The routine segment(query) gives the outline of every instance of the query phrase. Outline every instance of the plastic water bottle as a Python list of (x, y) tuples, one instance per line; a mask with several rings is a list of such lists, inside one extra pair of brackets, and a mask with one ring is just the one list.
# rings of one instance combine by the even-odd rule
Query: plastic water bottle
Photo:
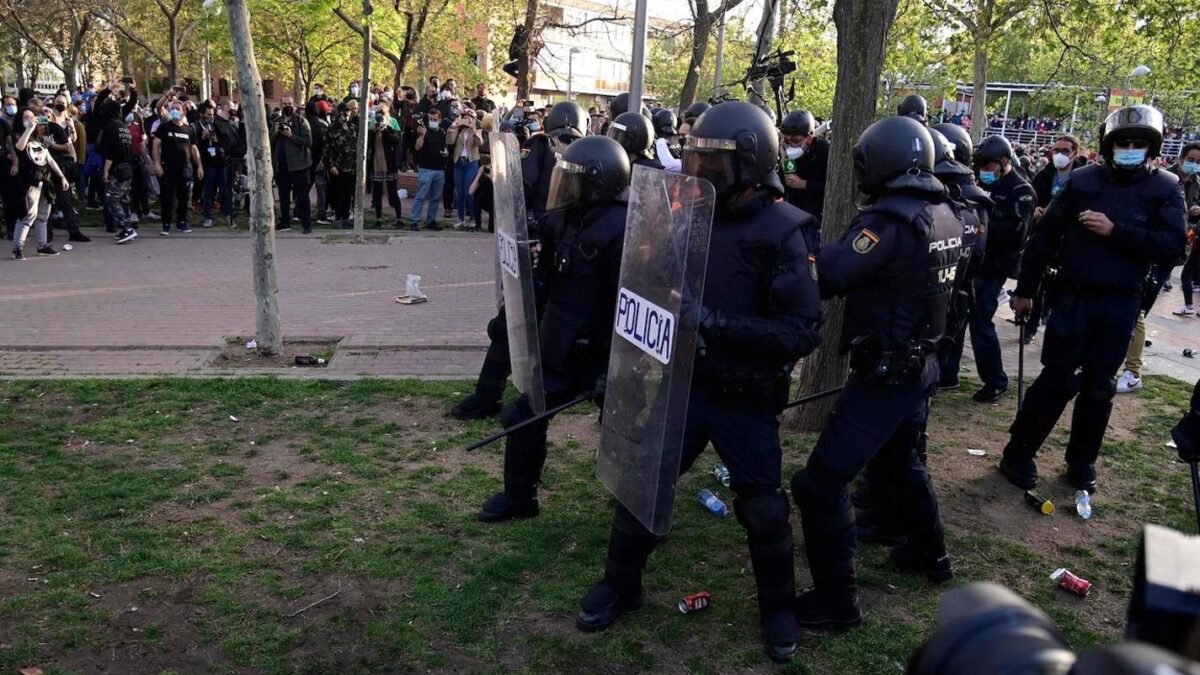
[(728, 510), (725, 504), (711, 491), (707, 489), (701, 489), (697, 495), (697, 501), (700, 503), (716, 517), (723, 518), (728, 515)]
[(1085, 490), (1079, 490), (1076, 494), (1075, 498), (1076, 510), (1079, 516), (1085, 520), (1090, 519), (1092, 512), (1092, 506), (1090, 502), (1090, 494)]

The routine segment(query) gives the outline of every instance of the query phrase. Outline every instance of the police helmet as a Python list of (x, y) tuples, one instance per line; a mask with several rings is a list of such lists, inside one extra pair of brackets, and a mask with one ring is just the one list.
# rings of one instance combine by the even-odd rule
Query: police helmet
[(935, 159), (934, 170), (935, 176), (971, 175), (973, 173), (970, 167), (958, 161), (955, 152), (955, 145), (935, 127), (928, 130), (934, 142)]
[(675, 114), (670, 109), (663, 107), (654, 111), (652, 115), (652, 120), (654, 131), (656, 137), (670, 137), (677, 134), (678, 121)]
[(812, 133), (816, 126), (815, 119), (811, 112), (802, 110), (797, 110), (789, 113), (785, 116), (780, 127), (780, 132), (785, 135), (791, 135), (806, 136)]
[(640, 156), (649, 156), (654, 142), (655, 134), (650, 122), (647, 118), (637, 113), (627, 112), (620, 115), (610, 123), (606, 135), (619, 143), (631, 157)]
[(944, 187), (933, 176), (936, 152), (933, 139), (926, 127), (910, 117), (895, 116), (878, 121), (866, 129), (860, 137), (854, 149), (855, 170), (862, 192), (873, 194), (889, 189), (911, 188), (928, 191), (941, 191)]
[(922, 124), (926, 124), (928, 106), (927, 102), (922, 96), (915, 94), (911, 94), (903, 99), (897, 109), (897, 115), (909, 117), (915, 119)]
[(682, 173), (709, 180), (713, 185), (720, 200), (744, 189), (767, 183), (778, 189), (778, 179), (775, 172), (778, 160), (779, 136), (771, 120), (757, 107), (746, 102), (730, 101), (707, 110), (696, 120), (683, 148)]
[(684, 112), (682, 116), (682, 121), (686, 123), (689, 122), (693, 123), (704, 113), (713, 107), (706, 102), (698, 101), (689, 106)]
[(1005, 158), (1012, 160), (1014, 156), (1013, 147), (1005, 137), (998, 135), (992, 135), (983, 139), (973, 153), (973, 165), (977, 168), (999, 161)]
[(941, 133), (954, 147), (954, 156), (958, 162), (968, 167), (972, 166), (973, 143), (969, 133), (962, 126), (950, 123), (943, 123), (931, 127)]
[(1110, 162), (1112, 161), (1114, 141), (1120, 139), (1137, 139), (1146, 141), (1148, 145), (1147, 159), (1158, 157), (1162, 149), (1164, 122), (1161, 112), (1151, 106), (1139, 104), (1125, 107), (1111, 113), (1105, 121), (1100, 146), (1101, 154)]
[(617, 141), (605, 136), (587, 136), (568, 145), (558, 157), (552, 174), (547, 209), (551, 211), (560, 211), (575, 208), (601, 205), (613, 201), (629, 184), (631, 172), (630, 160), (625, 150)]
[(588, 115), (579, 104), (571, 101), (564, 101), (555, 104), (545, 115), (543, 126), (547, 136), (569, 142), (574, 139), (582, 138), (586, 133)]
[[(614, 120), (620, 115), (630, 110), (629, 93), (621, 93), (614, 97), (608, 104), (609, 119)], [(641, 114), (649, 118), (650, 112), (647, 106), (643, 103), (640, 110)]]

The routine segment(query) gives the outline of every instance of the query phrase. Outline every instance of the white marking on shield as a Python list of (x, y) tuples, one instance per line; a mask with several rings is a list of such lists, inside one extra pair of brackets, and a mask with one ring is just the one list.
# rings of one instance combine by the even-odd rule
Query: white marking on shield
[(520, 275), (518, 257), (518, 247), (515, 239), (509, 235), (503, 232), (497, 231), (497, 241), (500, 264), (501, 268), (514, 279), (519, 279)]
[(619, 291), (614, 329), (616, 333), (662, 364), (669, 365), (673, 355), (677, 320), (675, 315), (622, 286)]

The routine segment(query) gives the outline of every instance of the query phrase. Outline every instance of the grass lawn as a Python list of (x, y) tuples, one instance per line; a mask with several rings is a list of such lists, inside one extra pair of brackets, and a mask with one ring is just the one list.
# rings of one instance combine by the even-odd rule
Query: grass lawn
[[(366, 381), (352, 384), (254, 379), (0, 383), (0, 674), (35, 665), (48, 673), (388, 673), (410, 671), (774, 672), (760, 652), (752, 577), (742, 529), (733, 518), (715, 519), (690, 498), (703, 486), (731, 499), (707, 474), (716, 456), (708, 452), (683, 481), (673, 532), (649, 562), (646, 606), (600, 635), (582, 635), (572, 626), (579, 599), (600, 574), (613, 502), (593, 474), (597, 411), (588, 407), (555, 421), (539, 519), (489, 527), (473, 520), (478, 506), (500, 486), (500, 444), (469, 455), (461, 448), (497, 428), (497, 421), (462, 424), (445, 413), (468, 386), (462, 382)], [(994, 470), (1015, 405), (979, 406), (962, 390), (936, 399), (929, 458), (940, 493), (959, 583), (988, 579), (1007, 584), (1053, 616), (1075, 648), (1117, 639), (1121, 632), (1140, 524), (1152, 521), (1194, 533), (1188, 471), (1162, 443), (1189, 400), (1190, 386), (1151, 378), (1140, 396), (1119, 399), (1102, 459), (1095, 517), (1086, 523), (1073, 514), (1071, 489), (1057, 480), (1066, 428), (1056, 431), (1042, 456), (1043, 492), (1061, 507), (1052, 518), (1033, 512)], [(839, 636), (801, 635), (801, 655), (785, 671), (823, 673), (900, 673), (910, 653), (928, 635), (941, 589), (887, 569), (883, 548), (859, 551), (866, 624)], [(1052, 588), (1047, 575), (1064, 565), (1096, 583), (1091, 597), (1082, 600)], [(785, 433), (785, 477), (802, 464), (814, 438)], [(714, 596), (709, 610), (684, 616), (674, 608), (679, 596), (704, 589)], [(797, 583), (808, 579), (797, 521)], [(988, 457), (971, 456), (966, 448), (984, 448)]]

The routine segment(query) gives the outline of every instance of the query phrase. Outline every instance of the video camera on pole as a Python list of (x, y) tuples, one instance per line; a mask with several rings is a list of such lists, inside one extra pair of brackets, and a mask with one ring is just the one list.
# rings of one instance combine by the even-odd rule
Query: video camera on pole
[(760, 58), (748, 68), (745, 81), (750, 82), (765, 79), (769, 82), (776, 98), (776, 121), (784, 118), (784, 78), (797, 69), (797, 63), (791, 58), (795, 54), (794, 50), (784, 51), (777, 51)]

